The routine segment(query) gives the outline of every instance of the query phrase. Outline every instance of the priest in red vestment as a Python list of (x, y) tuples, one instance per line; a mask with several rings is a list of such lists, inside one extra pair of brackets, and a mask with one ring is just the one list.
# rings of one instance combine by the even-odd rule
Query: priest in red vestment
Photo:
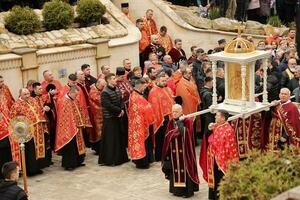
[[(77, 78), (77, 85), (81, 90), (87, 106), (82, 109), (86, 109), (91, 120), (91, 118), (92, 118), (90, 109), (89, 100), (89, 90), (90, 86), (89, 85), (85, 83), (85, 77), (84, 73), (80, 70), (75, 73)], [(91, 135), (95, 135), (95, 131), (94, 127), (87, 127), (87, 131), (84, 135), (85, 144), (87, 147), (91, 147), (96, 151), (98, 145), (90, 142), (89, 140), (89, 136)]]
[(58, 94), (59, 92), (62, 87), (61, 83), (57, 80), (54, 80), (54, 77), (52, 72), (48, 70), (45, 70), (43, 73), (44, 81), (41, 83), (42, 87), (44, 96), (46, 94), (47, 94), (46, 88), (48, 84), (52, 84), (55, 85), (57, 92)]
[[(50, 100), (50, 93), (47, 94), (49, 95), (42, 95), (42, 88), (40, 83), (38, 82), (36, 82), (32, 84), (33, 90), (31, 93), (31, 97), (33, 97), (36, 101), (40, 107), (41, 110), (43, 110), (43, 113), (44, 117), (47, 121), (47, 126), (49, 130), (49, 132), (45, 134), (45, 138), (46, 150), (47, 158), (49, 163), (52, 164), (52, 150), (50, 144), (50, 138), (52, 138), (53, 137), (49, 134), (54, 134), (56, 133), (49, 129), (51, 128), (50, 127), (49, 120), (47, 117), (47, 113), (52, 111), (48, 105), (44, 105)], [(47, 87), (49, 87), (50, 84), (49, 83)]]
[(168, 78), (166, 74), (163, 72), (156, 76), (156, 84), (150, 91), (148, 98), (149, 103), (152, 105), (154, 112), (155, 118), (155, 122), (153, 126), (153, 130), (155, 135), (155, 160), (157, 161), (161, 161), (162, 151), (167, 123), (172, 117), (172, 106), (174, 103), (174, 99), (172, 93), (172, 91), (167, 87), (167, 82)]
[[(3, 164), (10, 161), (14, 161), (20, 164), (20, 154), (19, 145), (18, 141), (11, 137), (9, 131), (8, 132), (9, 118), (9, 112), (6, 108), (6, 106), (2, 103), (4, 102), (0, 102), (0, 169), (2, 168)], [(0, 170), (0, 179), (3, 178)]]
[(257, 113), (253, 114), (249, 117), (245, 119), (241, 119), (241, 118), (232, 121), (231, 124), (235, 131), (236, 136), (237, 134), (237, 139), (239, 155), (240, 158), (244, 158), (248, 156), (249, 150), (260, 149), (261, 149), (262, 145), (261, 143), (263, 132), (263, 123), (261, 113)]
[(100, 147), (100, 142), (102, 134), (103, 119), (102, 112), (101, 98), (101, 94), (103, 90), (106, 85), (106, 83), (104, 79), (99, 79), (96, 83), (95, 85), (91, 86), (91, 89), (89, 93), (89, 97), (91, 114), (91, 122), (95, 130), (95, 135), (89, 135), (89, 141), (96, 144), (97, 143), (95, 150), (98, 155)]
[(218, 186), (222, 178), (227, 171), (230, 163), (239, 161), (238, 149), (235, 135), (234, 130), (227, 121), (230, 114), (226, 111), (220, 110), (216, 113), (215, 119), (216, 123), (211, 123), (208, 128), (214, 132), (209, 136), (208, 141), (208, 148), (201, 148), (200, 162), (200, 166), (203, 172), (203, 178), (208, 182), (209, 190), (209, 199), (218, 199)]
[(42, 173), (41, 168), (46, 167), (47, 165), (45, 160), (47, 160), (45, 153), (46, 153), (45, 140), (45, 134), (48, 134), (47, 122), (44, 114), (44, 110), (40, 106), (36, 100), (30, 96), (29, 90), (23, 87), (20, 91), (20, 96), (18, 100), (16, 100), (10, 110), (10, 118), (12, 119), (17, 116), (24, 116), (33, 123), (33, 138), (29, 141), (25, 143), (25, 150), (27, 170), (27, 175), (33, 175)]
[(173, 47), (173, 42), (171, 38), (167, 32), (167, 28), (166, 26), (162, 26), (160, 29), (160, 32), (156, 35), (159, 37), (159, 41), (163, 48), (165, 49), (166, 53), (168, 53)]
[(4, 84), (4, 81), (2, 76), (0, 76), (0, 100), (1, 104), (5, 105), (8, 109), (10, 109), (14, 102), (14, 98), (13, 98), (11, 93), (7, 85)]
[(182, 102), (183, 114), (186, 115), (192, 113), (197, 112), (199, 104), (200, 104), (200, 99), (196, 84), (193, 82), (192, 77), (192, 69), (188, 67), (182, 73), (183, 76), (177, 84), (176, 91), (176, 96), (181, 96), (182, 100)]
[(88, 114), (82, 107), (76, 98), (78, 94), (79, 90), (76, 86), (72, 86), (67, 94), (62, 98), (58, 102), (57, 123), (56, 132), (56, 136), (55, 151), (60, 153), (62, 156), (62, 166), (67, 170), (72, 170), (77, 167), (85, 165), (83, 164), (86, 150), (83, 135), (85, 131), (85, 128), (92, 126)]
[(153, 11), (152, 9), (148, 9), (146, 12), (146, 16), (142, 18), (144, 25), (144, 27), (146, 31), (149, 41), (150, 41), (151, 35), (154, 35), (158, 33), (157, 26), (155, 20), (153, 18)]
[(150, 103), (144, 98), (143, 93), (147, 85), (146, 80), (142, 78), (136, 80), (134, 88), (129, 100), (128, 121), (128, 151), (133, 161), (136, 165), (136, 167), (142, 169), (149, 168), (149, 164), (153, 162), (153, 146), (152, 139), (151, 135), (153, 130), (149, 130), (153, 124), (155, 120), (152, 107)]
[(182, 40), (180, 39), (175, 39), (174, 42), (174, 47), (170, 50), (168, 54), (171, 56), (174, 63), (178, 64), (180, 60), (187, 60), (185, 52), (182, 48)]
[(79, 92), (76, 98), (80, 103), (83, 108), (87, 108), (87, 106), (86, 99), (82, 90), (79, 86), (77, 86), (77, 78), (75, 74), (70, 74), (68, 77), (68, 82), (65, 86), (64, 85), (60, 91), (59, 96), (59, 98), (63, 98), (70, 90), (71, 87), (74, 86), (75, 86), (78, 88)]
[(300, 149), (300, 120), (299, 111), (296, 105), (291, 102), (290, 97), (290, 91), (286, 88), (282, 88), (279, 95), (280, 101), (276, 101), (272, 102), (276, 105), (272, 113), (272, 118), (269, 130), (269, 135), (267, 148), (271, 151), (275, 152), (283, 149), (285, 144), (289, 145), (290, 144)]
[(173, 115), (174, 119), (170, 120), (167, 127), (163, 148), (162, 159), (162, 169), (165, 174), (165, 176), (170, 182), (169, 192), (177, 196), (182, 196), (186, 198), (193, 196), (195, 191), (199, 191), (199, 179), (198, 175), (196, 158), (193, 125), (193, 120), (189, 118), (183, 119), (181, 121), (180, 117), (182, 117), (183, 113), (182, 107), (178, 104), (174, 104), (172, 108)]

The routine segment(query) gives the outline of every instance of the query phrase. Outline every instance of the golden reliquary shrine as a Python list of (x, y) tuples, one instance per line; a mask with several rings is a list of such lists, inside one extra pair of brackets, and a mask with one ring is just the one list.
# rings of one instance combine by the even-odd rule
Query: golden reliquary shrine
[[(252, 114), (269, 108), (267, 98), (267, 70), (268, 60), (271, 56), (271, 51), (260, 51), (255, 49), (255, 45), (247, 40), (239, 36), (227, 44), (224, 51), (209, 55), (209, 57), (212, 62), (212, 67), (214, 83), (213, 91), (213, 104), (210, 108), (218, 110), (220, 109), (227, 110), (230, 114), (234, 115), (243, 113), (248, 116)], [(219, 104), (217, 103), (216, 82), (217, 61), (223, 61), (225, 65), (225, 98), (223, 103)], [(258, 95), (255, 92), (255, 62), (262, 59), (263, 63), (264, 76), (263, 89), (263, 94), (259, 94), (263, 96), (263, 102), (256, 102), (254, 98)]]

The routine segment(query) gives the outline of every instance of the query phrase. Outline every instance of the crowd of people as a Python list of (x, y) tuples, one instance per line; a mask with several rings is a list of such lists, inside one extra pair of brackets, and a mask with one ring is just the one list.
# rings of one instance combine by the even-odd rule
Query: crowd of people
[[(91, 68), (89, 64), (83, 64), (79, 70), (69, 75), (67, 84), (63, 86), (54, 76), (50, 69), (43, 72), (44, 81), (30, 80), (25, 88), (21, 88), (17, 100), (13, 98), (8, 87), (4, 82), (4, 77), (0, 76), (0, 164), (3, 168), (1, 175), (6, 179), (0, 183), (0, 196), (9, 190), (2, 189), (16, 179), (17, 168), (13, 163), (3, 164), (10, 161), (20, 162), (20, 154), (18, 141), (11, 137), (8, 127), (10, 121), (19, 116), (27, 118), (33, 125), (32, 139), (25, 143), (27, 174), (31, 176), (43, 173), (42, 169), (51, 166), (53, 152), (61, 157), (61, 166), (68, 171), (83, 166), (87, 148), (91, 148), (98, 157), (98, 165), (118, 166), (131, 160), (138, 169), (148, 169), (153, 161), (162, 162), (162, 169), (166, 177), (170, 182), (170, 192), (177, 196), (191, 197), (198, 190), (199, 180), (195, 149), (199, 139), (202, 139), (200, 162), (204, 178), (209, 184), (209, 199), (218, 199), (218, 184), (226, 172), (230, 162), (238, 162), (247, 152), (244, 148), (269, 150), (276, 152), (288, 145), (300, 147), (299, 109), (290, 100), (291, 93), (296, 96), (293, 100), (299, 101), (300, 97), (299, 88), (300, 68), (297, 64), (298, 58), (295, 49), (295, 30), (291, 29), (287, 35), (281, 36), (277, 29), (269, 38), (258, 42), (257, 49), (273, 51), (268, 64), (267, 79), (268, 101), (275, 105), (269, 112), (257, 113), (246, 119), (247, 127), (243, 129), (241, 119), (228, 123), (229, 112), (220, 110), (215, 114), (209, 113), (193, 118), (185, 118), (185, 115), (209, 108), (212, 104), (213, 82), (211, 64), (208, 54), (223, 51), (226, 44), (226, 39), (219, 39), (217, 47), (206, 52), (201, 47), (191, 46), (190, 58), (182, 48), (182, 39), (171, 39), (164, 25), (159, 30), (153, 17), (153, 10), (149, 9), (144, 17), (136, 20), (136, 26), (141, 32), (142, 37), (139, 44), (140, 54), (140, 66), (134, 68), (129, 58), (124, 58), (121, 66), (113, 74), (109, 65), (103, 65), (97, 77), (91, 76)], [(218, 62), (216, 83), (219, 103), (223, 101), (225, 96), (224, 63)], [(255, 67), (255, 93), (261, 93), (263, 78), (262, 61), (257, 61)], [(123, 9), (124, 14), (130, 17), (128, 10)], [(249, 138), (239, 137), (246, 134)], [(252, 38), (248, 37), (249, 42), (253, 42)], [(125, 9), (128, 4), (121, 6)]]
[[(220, 9), (220, 13), (221, 17), (233, 18), (239, 21), (243, 21), (252, 20), (257, 21), (261, 23), (267, 23), (267, 19), (271, 16), (277, 15), (283, 24), (288, 25), (293, 22), (296, 15), (296, 10), (297, 0), (189, 0), (185, 1), (177, 0), (166, 0), (176, 5), (187, 6), (199, 6), (199, 16), (203, 17), (207, 17), (208, 12), (210, 8), (217, 7)], [(285, 13), (289, 13), (288, 15)]]

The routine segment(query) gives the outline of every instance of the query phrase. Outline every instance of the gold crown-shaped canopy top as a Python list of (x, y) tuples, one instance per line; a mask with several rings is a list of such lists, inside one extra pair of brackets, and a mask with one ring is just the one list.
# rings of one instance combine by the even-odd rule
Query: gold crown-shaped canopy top
[(237, 38), (228, 43), (225, 47), (224, 52), (227, 53), (247, 53), (254, 52), (255, 50), (255, 45), (247, 40), (240, 37), (237, 37)]

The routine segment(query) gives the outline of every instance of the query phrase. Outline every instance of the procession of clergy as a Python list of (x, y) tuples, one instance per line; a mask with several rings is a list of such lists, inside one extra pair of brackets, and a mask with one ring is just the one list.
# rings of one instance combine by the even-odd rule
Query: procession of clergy
[[(153, 161), (162, 162), (162, 170), (170, 183), (170, 192), (177, 196), (191, 197), (198, 189), (199, 181), (195, 148), (197, 144), (197, 138), (202, 137), (201, 152), (199, 162), (203, 172), (203, 177), (209, 184), (209, 199), (218, 199), (217, 187), (228, 168), (229, 162), (239, 162), (239, 159), (244, 158), (250, 149), (262, 149), (276, 152), (282, 149), (287, 145), (300, 146), (300, 133), (299, 112), (297, 108), (290, 100), (290, 91), (286, 88), (280, 89), (279, 100), (273, 102), (275, 106), (268, 112), (257, 113), (247, 118), (245, 130), (241, 119), (228, 123), (229, 113), (221, 110), (214, 114), (208, 113), (200, 117), (188, 118), (183, 116), (209, 107), (212, 102), (212, 93), (213, 79), (208, 75), (211, 70), (205, 52), (200, 48), (192, 47), (193, 55), (187, 59), (180, 39), (176, 39), (174, 44), (161, 42), (155, 29), (152, 10), (148, 10), (145, 18), (136, 20), (137, 26), (141, 31), (146, 30), (140, 42), (140, 49), (141, 67), (132, 68), (130, 59), (123, 59), (123, 67), (117, 67), (115, 73), (110, 72), (110, 66), (104, 64), (101, 68), (101, 74), (96, 78), (91, 75), (91, 67), (87, 64), (83, 64), (80, 70), (68, 75), (68, 83), (64, 86), (55, 78), (50, 70), (43, 71), (44, 79), (42, 83), (32, 80), (27, 82), (27, 87), (20, 89), (18, 99), (14, 100), (8, 87), (4, 82), (4, 78), (10, 78), (0, 76), (0, 167), (6, 162), (13, 160), (20, 164), (20, 154), (18, 141), (11, 137), (8, 127), (11, 120), (18, 116), (23, 116), (33, 124), (33, 138), (25, 144), (27, 174), (31, 176), (42, 173), (42, 169), (53, 164), (51, 159), (53, 154), (61, 155), (61, 165), (66, 170), (71, 170), (84, 165), (86, 148), (91, 148), (98, 157), (99, 165), (117, 166), (129, 161), (129, 157), (139, 169), (148, 169)], [(222, 83), (218, 82), (219, 102), (223, 101), (222, 90)], [(221, 66), (218, 71), (219, 78), (224, 77), (224, 72)], [(224, 48), (224, 40), (219, 40), (220, 49)], [(162, 32), (166, 32), (166, 28), (162, 28)]]

